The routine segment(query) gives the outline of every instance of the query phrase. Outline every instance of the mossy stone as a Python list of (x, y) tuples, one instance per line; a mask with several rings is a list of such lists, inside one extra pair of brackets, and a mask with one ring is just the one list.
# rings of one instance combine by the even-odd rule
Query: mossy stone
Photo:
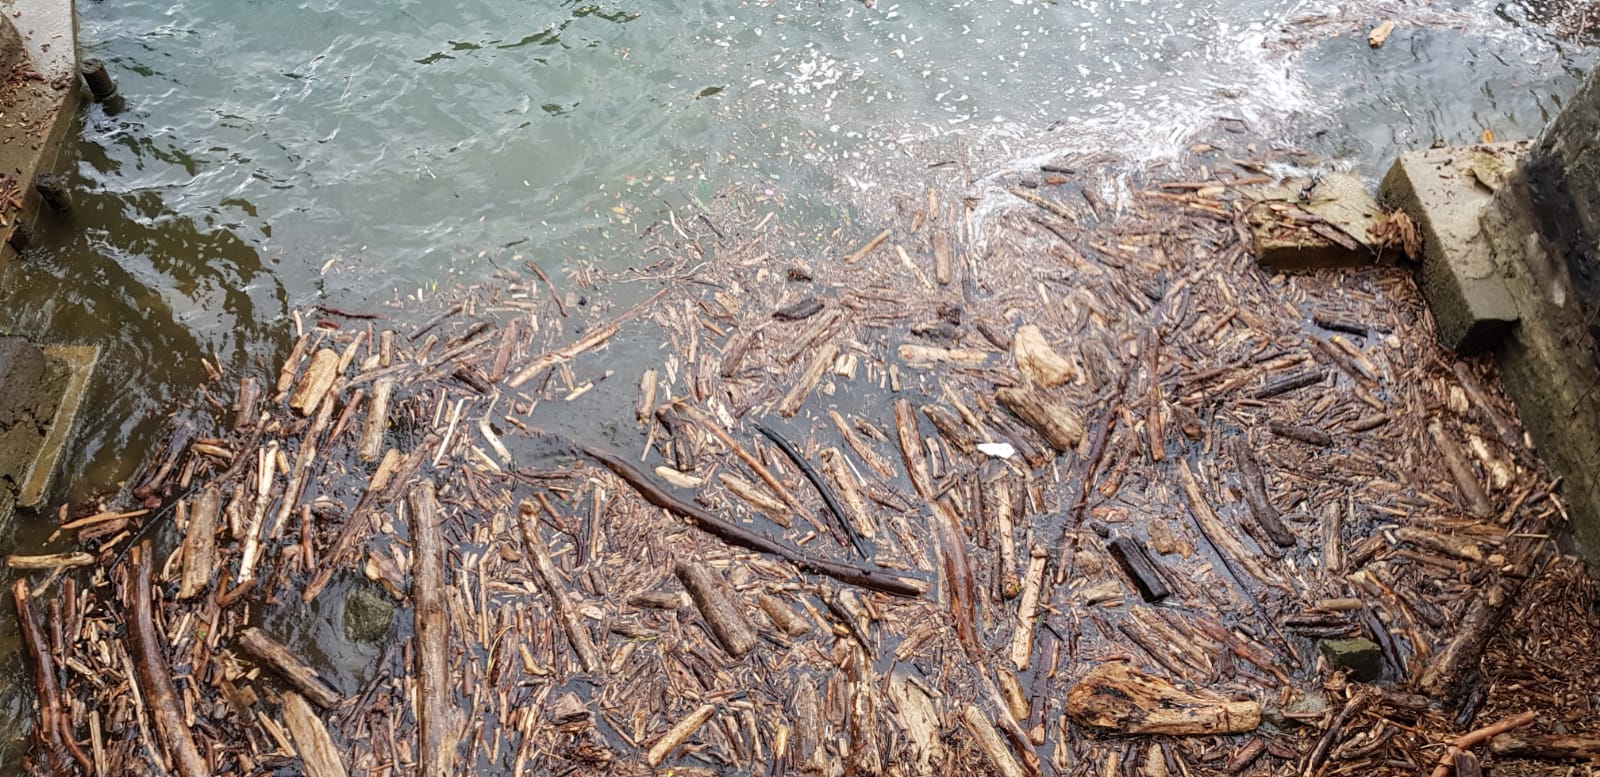
[(358, 587), (346, 596), (344, 610), (344, 627), (346, 638), (354, 642), (377, 642), (388, 636), (391, 631), (395, 606), (388, 598), (379, 591), (366, 587)]

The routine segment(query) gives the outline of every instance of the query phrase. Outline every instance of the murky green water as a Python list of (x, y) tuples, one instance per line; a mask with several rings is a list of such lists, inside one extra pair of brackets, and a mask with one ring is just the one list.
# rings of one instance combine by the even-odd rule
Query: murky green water
[[(1194, 133), (1216, 125), (1289, 139), (1375, 175), (1397, 148), (1534, 132), (1573, 86), (1582, 58), (1552, 33), (1551, 10), (1469, 0), (1418, 9), (1398, 5), (1216, 0), (1172, 2), (947, 0), (939, 3), (693, 2), (224, 3), (123, 0), (80, 5), (82, 50), (109, 62), (127, 104), (118, 114), (94, 106), (85, 115), (68, 171), (81, 187), (76, 213), (0, 281), (11, 300), (0, 325), (106, 345), (102, 376), (63, 480), (77, 498), (112, 485), (146, 444), (163, 411), (206, 379), (203, 358), (234, 369), (277, 361), (286, 311), (315, 302), (366, 308), (436, 284), (483, 279), (505, 263), (533, 260), (552, 272), (590, 262), (613, 270), (640, 263), (635, 236), (669, 208), (689, 208), (728, 185), (761, 187), (790, 207), (785, 216), (831, 230), (841, 214), (870, 209), (876, 193), (919, 182), (927, 162), (961, 158), (978, 178), (1013, 161), (1065, 149), (1104, 149), (1144, 159), (1172, 154)], [(1402, 22), (1386, 47), (1366, 47), (1363, 31), (1381, 17)]]
[[(534, 260), (552, 274), (589, 264), (613, 271), (644, 265), (637, 236), (670, 209), (687, 213), (728, 185), (759, 189), (786, 207), (784, 218), (825, 231), (871, 212), (882, 193), (919, 185), (929, 162), (960, 159), (973, 179), (1063, 150), (1101, 149), (1139, 160), (1171, 158), (1197, 133), (1224, 129), (1300, 145), (1374, 177), (1399, 149), (1534, 133), (1575, 86), (1589, 57), (1558, 30), (1561, 5), (1439, 1), (1426, 8), (1385, 2), (1325, 3), (1260, 0), (948, 0), (932, 3), (793, 0), (516, 3), (490, 0), (311, 3), (85, 0), (79, 6), (83, 55), (106, 59), (127, 103), (119, 113), (94, 105), (83, 115), (66, 173), (79, 186), (74, 213), (43, 233), (24, 263), (0, 273), (0, 327), (105, 347), (99, 376), (63, 470), (58, 499), (78, 499), (111, 488), (147, 450), (166, 413), (207, 380), (206, 359), (234, 374), (280, 360), (288, 311), (313, 303), (365, 309), (447, 283), (487, 279), (498, 267)], [(1401, 23), (1382, 50), (1367, 47), (1364, 30), (1385, 17)]]

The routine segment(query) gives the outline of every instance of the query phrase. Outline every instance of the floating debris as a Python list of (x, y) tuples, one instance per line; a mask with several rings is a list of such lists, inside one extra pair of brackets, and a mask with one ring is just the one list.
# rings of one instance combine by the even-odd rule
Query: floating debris
[[(60, 528), (91, 561), (19, 559), (40, 577), (14, 590), (42, 696), (32, 763), (38, 771), (363, 774), (681, 773), (1320, 774), (1416, 774), (1520, 725), (1481, 753), (1566, 757), (1599, 730), (1582, 694), (1512, 695), (1495, 679), (1498, 631), (1555, 568), (1568, 592), (1590, 584), (1552, 548), (1564, 511), (1484, 367), (1441, 352), (1410, 277), (1393, 267), (1276, 275), (1260, 268), (1241, 241), (1258, 163), (1209, 163), (1191, 179), (1113, 202), (1088, 157), (980, 219), (960, 201), (913, 197), (872, 237), (840, 235), (827, 263), (811, 264), (758, 200), (727, 199), (715, 220), (733, 247), (624, 312), (564, 307), (558, 278), (507, 273), (497, 286), (453, 291), (416, 330), (382, 329), (399, 316), (302, 327), (278, 376), (241, 377), (234, 402), (203, 402), (181, 416), (128, 497), (152, 510), (64, 509)], [(390, 600), (403, 615), (377, 634), (377, 656), (351, 672), (288, 625), (357, 588)], [(592, 440), (549, 431), (571, 401), (625, 385), (618, 429)], [(593, 354), (624, 336), (659, 332), (660, 354), (609, 375)], [(1593, 648), (1600, 624), (1563, 621), (1567, 640)], [(1509, 723), (1470, 734), (1486, 697)], [(1359, 664), (1324, 660), (1321, 644), (1361, 647)], [(1560, 731), (1518, 713), (1562, 709)]]

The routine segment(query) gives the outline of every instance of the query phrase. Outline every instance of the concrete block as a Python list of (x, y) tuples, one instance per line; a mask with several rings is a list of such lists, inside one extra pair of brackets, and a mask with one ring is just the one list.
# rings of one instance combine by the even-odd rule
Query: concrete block
[(1481, 214), (1528, 144), (1489, 144), (1470, 148), (1443, 148), (1405, 153), (1396, 160), (1381, 184), (1381, 195), (1387, 204), (1405, 211), (1416, 222), (1424, 237), (1424, 251), (1417, 279), (1436, 321), (1439, 339), (1445, 346), (1462, 353), (1486, 351), (1500, 344), (1518, 320), (1517, 308), (1507, 288), (1503, 270), (1479, 224)]
[(1249, 190), (1244, 193), (1255, 201), (1247, 219), (1252, 234), (1253, 252), (1262, 265), (1276, 269), (1289, 270), (1372, 265), (1378, 258), (1370, 239), (1370, 231), (1382, 213), (1360, 179), (1344, 173), (1326, 173), (1311, 187), (1309, 178), (1290, 178), (1269, 187)]

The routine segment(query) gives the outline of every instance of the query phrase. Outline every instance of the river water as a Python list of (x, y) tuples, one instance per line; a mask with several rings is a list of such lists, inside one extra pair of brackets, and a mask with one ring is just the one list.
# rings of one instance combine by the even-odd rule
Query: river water
[[(1374, 179), (1400, 149), (1532, 135), (1573, 91), (1590, 59), (1569, 7), (1480, 0), (1419, 3), (1258, 0), (948, 0), (930, 3), (793, 0), (516, 3), (490, 0), (279, 3), (182, 0), (84, 0), (79, 6), (82, 54), (106, 60), (122, 91), (121, 109), (87, 108), (64, 171), (78, 188), (73, 214), (42, 233), (25, 261), (0, 273), (0, 327), (104, 347), (101, 369), (61, 476), (58, 499), (81, 499), (113, 488), (147, 450), (167, 413), (208, 379), (208, 362), (231, 374), (275, 367), (283, 353), (288, 312), (315, 303), (366, 310), (532, 261), (553, 275), (589, 267), (613, 273), (644, 265), (638, 235), (670, 210), (698, 208), (731, 185), (772, 198), (792, 224), (825, 232), (866, 220), (884, 192), (920, 186), (928, 165), (955, 159), (972, 180), (1057, 153), (1100, 149), (1143, 165), (1172, 159), (1200, 134), (1221, 131), (1298, 146)], [(1365, 32), (1384, 18), (1399, 22), (1386, 46), (1369, 49)]]

